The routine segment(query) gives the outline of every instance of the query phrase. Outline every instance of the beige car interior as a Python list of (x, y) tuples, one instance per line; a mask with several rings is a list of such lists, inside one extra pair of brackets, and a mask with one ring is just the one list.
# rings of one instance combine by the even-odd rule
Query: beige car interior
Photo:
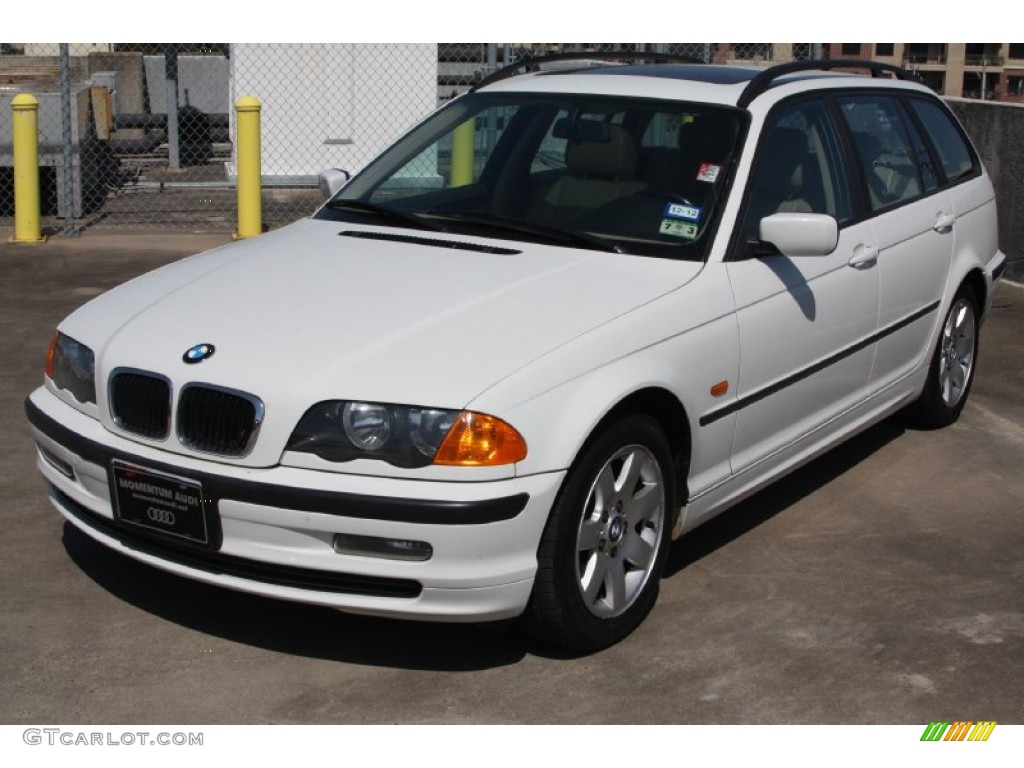
[(529, 219), (540, 221), (563, 221), (568, 217), (571, 221), (576, 214), (586, 213), (616, 200), (630, 196), (645, 188), (645, 184), (636, 178), (637, 162), (637, 150), (633, 139), (623, 127), (609, 124), (610, 135), (607, 141), (572, 140), (566, 147), (566, 171), (529, 208)]

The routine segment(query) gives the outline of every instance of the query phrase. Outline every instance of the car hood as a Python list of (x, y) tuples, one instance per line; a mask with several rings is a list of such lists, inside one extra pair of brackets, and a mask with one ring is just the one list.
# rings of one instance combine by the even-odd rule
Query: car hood
[[(276, 232), (178, 262), (118, 287), (75, 312), (61, 328), (95, 349), (100, 382), (117, 366), (159, 372), (178, 384), (201, 381), (254, 393), (266, 402), (268, 422), (275, 410), (291, 419), (320, 399), (353, 399), (460, 408), (492, 384), (553, 349), (687, 282), (701, 269), (698, 264), (534, 244), (304, 220)], [(185, 364), (182, 353), (199, 342), (215, 345), (215, 355), (199, 364)], [(491, 253), (460, 249), (464, 245), (509, 248), (517, 253)]]

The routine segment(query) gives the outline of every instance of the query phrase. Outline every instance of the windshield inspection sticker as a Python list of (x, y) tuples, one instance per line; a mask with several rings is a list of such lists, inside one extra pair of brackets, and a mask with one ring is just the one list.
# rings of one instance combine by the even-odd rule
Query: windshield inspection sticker
[(694, 206), (675, 203), (668, 203), (662, 215), (666, 218), (675, 218), (693, 222), (699, 222), (702, 213), (702, 209)]
[(710, 183), (714, 183), (716, 181), (721, 170), (721, 166), (710, 163), (702, 163), (699, 168), (697, 176), (697, 180)]
[(664, 218), (661, 222), (659, 230), (660, 234), (683, 238), (689, 240), (696, 240), (699, 230), (699, 226), (695, 223), (691, 223), (671, 218)]

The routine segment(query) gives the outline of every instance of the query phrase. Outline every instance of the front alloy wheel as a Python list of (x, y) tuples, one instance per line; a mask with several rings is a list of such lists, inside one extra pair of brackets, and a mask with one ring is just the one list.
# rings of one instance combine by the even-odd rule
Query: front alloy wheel
[(562, 647), (585, 651), (599, 650), (621, 640), (640, 624), (656, 602), (660, 575), (668, 554), (675, 496), (672, 455), (669, 443), (658, 423), (650, 415), (634, 414), (616, 421), (591, 440), (571, 467), (550, 515), (538, 549), (538, 567), (534, 588), (525, 618), (538, 636)]
[(635, 603), (651, 575), (662, 529), (665, 525), (664, 480), (657, 460), (649, 449), (641, 445), (630, 445), (616, 452), (599, 471), (588, 495), (577, 535), (577, 579), (584, 604), (593, 615), (604, 618), (622, 615)]

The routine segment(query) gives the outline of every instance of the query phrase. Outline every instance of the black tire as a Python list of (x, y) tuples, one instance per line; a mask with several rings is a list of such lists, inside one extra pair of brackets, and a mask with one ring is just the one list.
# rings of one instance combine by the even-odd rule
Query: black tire
[(929, 365), (927, 380), (919, 398), (907, 411), (908, 421), (913, 425), (925, 428), (938, 428), (950, 425), (957, 420), (968, 398), (977, 365), (979, 343), (979, 300), (973, 289), (965, 284), (958, 291), (942, 324)]
[(669, 550), (675, 498), (672, 455), (668, 441), (655, 420), (647, 415), (630, 415), (612, 424), (584, 449), (571, 468), (551, 512), (538, 549), (538, 569), (533, 592), (525, 616), (530, 630), (543, 640), (565, 648), (590, 652), (612, 645), (631, 633), (649, 613), (657, 598), (659, 582)]

